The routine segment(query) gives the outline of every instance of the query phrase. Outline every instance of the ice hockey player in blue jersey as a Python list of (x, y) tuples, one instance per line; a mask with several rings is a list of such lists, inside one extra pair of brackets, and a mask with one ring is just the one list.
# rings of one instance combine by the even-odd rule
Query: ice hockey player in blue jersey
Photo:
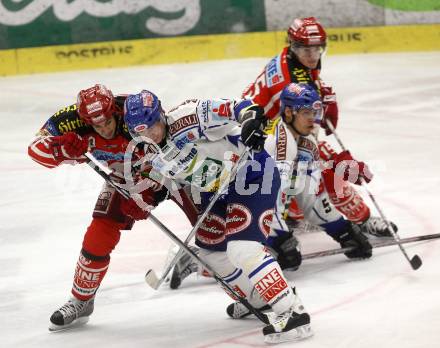
[[(265, 245), (269, 229), (265, 224), (276, 210), (281, 177), (272, 157), (266, 150), (264, 129), (266, 120), (261, 108), (223, 99), (201, 100), (188, 100), (166, 113), (162, 110), (160, 100), (152, 93), (145, 90), (138, 94), (128, 96), (125, 105), (125, 121), (134, 138), (149, 145), (147, 161), (158, 175), (179, 185), (186, 185), (191, 188), (192, 198), (203, 209), (224, 180), (228, 180), (233, 166), (238, 162), (240, 166), (235, 177), (230, 179), (228, 189), (216, 202), (196, 235), (196, 245), (200, 248), (199, 255), (233, 288), (246, 297), (254, 307), (259, 308), (270, 305), (275, 314), (273, 321), (262, 329), (266, 342), (273, 343), (302, 339), (311, 336), (310, 318), (294, 289), (288, 283), (279, 264), (266, 249)], [(237, 161), (244, 152), (246, 162)]]

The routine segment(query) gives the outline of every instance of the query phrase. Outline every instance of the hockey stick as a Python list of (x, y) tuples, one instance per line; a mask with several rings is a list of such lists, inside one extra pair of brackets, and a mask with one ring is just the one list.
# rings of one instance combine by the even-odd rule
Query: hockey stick
[[(154, 215), (150, 213), (149, 218), (160, 229), (174, 241), (177, 245), (194, 259), (198, 263), (207, 270), (212, 273), (213, 277), (252, 313), (265, 324), (269, 324), (269, 318), (259, 310), (255, 308), (243, 297), (217, 274), (210, 266), (201, 259), (159, 220)], [(86, 152), (85, 157), (89, 158), (88, 165), (103, 178), (111, 186), (126, 199), (130, 199), (131, 197), (130, 193), (112, 180), (109, 170), (103, 166), (99, 164), (92, 154)], [(244, 154), (248, 152), (248, 148), (241, 154), (244, 158)]]
[[(417, 270), (422, 265), (422, 261), (420, 257), (416, 254), (411, 259), (408, 255), (406, 251), (402, 246), (401, 239), (396, 231), (392, 227), (389, 221), (385, 216), (382, 210), (378, 204), (375, 198), (369, 190), (367, 184), (363, 178), (361, 178), (361, 182), (368, 195), (379, 213), (381, 217), (385, 222), (389, 231), (393, 237), (396, 243), (411, 266), (413, 270)], [(335, 131), (335, 129), (328, 119), (326, 121), (327, 125), (332, 132), (332, 133), (339, 144), (343, 151), (347, 151), (345, 147), (338, 135)]]
[[(236, 163), (230, 174), (223, 182), (221, 186), (217, 191), (210, 201), (208, 205), (203, 213), (198, 219), (196, 223), (191, 230), (184, 242), (185, 245), (187, 245), (193, 237), (200, 226), (210, 211), (214, 204), (226, 189), (230, 183), (230, 179), (236, 175), (238, 169), (241, 162), (246, 156), (250, 150), (249, 148), (245, 148), (245, 150), (240, 154), (239, 158)], [(172, 269), (177, 263), (181, 257), (183, 253), (181, 247), (174, 257), (169, 263), (166, 268), (163, 272), (160, 278), (159, 278), (154, 270), (150, 269), (146, 272), (145, 276), (145, 280), (149, 286), (156, 290), (160, 287), (160, 286), (165, 280)]]
[(110, 174), (111, 174), (111, 170), (100, 164), (94, 157), (91, 153), (88, 152), (83, 155), (90, 160), (86, 163), (97, 173), (112, 187), (126, 199), (130, 199), (131, 197), (130, 193), (128, 191), (121, 187), (111, 179)]
[[(396, 240), (391, 240), (383, 241), (375, 243), (372, 243), (373, 248), (380, 248), (395, 245), (399, 243), (402, 244), (417, 242), (430, 240), (440, 238), (440, 234), (427, 234), (429, 235), (424, 235), (400, 239), (398, 243)], [(349, 247), (343, 248), (333, 249), (315, 252), (302, 255), (302, 259), (305, 260), (317, 258), (321, 257), (330, 256), (352, 251), (355, 247)]]
[(247, 299), (241, 296), (226, 282), (216, 273), (210, 265), (205, 262), (183, 242), (165, 226), (154, 216), (150, 214), (150, 219), (166, 234), (183, 250), (188, 254), (203, 268), (210, 272), (216, 281), (218, 282), (232, 294), (240, 302), (261, 321), (266, 324), (268, 324), (269, 320), (267, 316), (259, 310), (251, 306)]

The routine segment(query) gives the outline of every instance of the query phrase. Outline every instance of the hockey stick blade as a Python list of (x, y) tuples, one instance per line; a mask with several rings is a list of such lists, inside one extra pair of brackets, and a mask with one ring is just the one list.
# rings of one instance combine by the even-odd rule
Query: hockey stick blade
[(158, 289), (158, 288), (161, 284), (158, 277), (153, 269), (149, 269), (146, 273), (144, 277), (145, 280), (148, 285), (152, 288), (156, 290)]
[(412, 265), (413, 270), (416, 270), (421, 267), (422, 263), (422, 262), (421, 258), (417, 255), (414, 255), (412, 259), (410, 261), (411, 267)]

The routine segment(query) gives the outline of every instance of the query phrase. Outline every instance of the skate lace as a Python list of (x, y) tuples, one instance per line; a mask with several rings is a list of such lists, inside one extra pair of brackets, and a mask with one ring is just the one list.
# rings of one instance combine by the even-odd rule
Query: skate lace
[(236, 302), (232, 305), (234, 305), (233, 316), (233, 318), (240, 318), (244, 315), (248, 314), (249, 312), (249, 311), (243, 304), (239, 302)]
[(88, 303), (88, 301), (75, 301), (69, 300), (67, 303), (62, 306), (59, 310), (65, 319), (66, 318), (70, 317), (69, 318), (73, 316), (76, 320), (79, 316), (84, 310)]
[(387, 230), (387, 224), (383, 219), (375, 217), (371, 217), (368, 222), (367, 225), (367, 229), (369, 232), (373, 232)]
[(195, 263), (191, 263), (181, 271), (181, 278), (183, 279), (187, 277), (192, 273), (197, 271), (197, 264)]
[(278, 315), (275, 318), (272, 322), (272, 326), (278, 330), (276, 331), (280, 331), (284, 329), (287, 324), (288, 321), (292, 314), (292, 310), (290, 310), (286, 312)]

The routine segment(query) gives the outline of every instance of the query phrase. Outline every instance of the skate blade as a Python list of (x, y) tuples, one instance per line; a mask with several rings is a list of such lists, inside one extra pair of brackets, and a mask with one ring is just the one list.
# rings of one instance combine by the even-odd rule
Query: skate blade
[(84, 325), (89, 321), (89, 317), (88, 316), (86, 317), (81, 317), (75, 320), (71, 323), (67, 325), (58, 325), (51, 323), (48, 329), (49, 329), (50, 332), (55, 332), (67, 330), (71, 329)]
[(300, 326), (296, 328), (286, 332), (277, 333), (266, 335), (264, 338), (264, 342), (267, 344), (276, 344), (284, 342), (299, 341), (307, 338), (312, 336), (313, 334), (310, 324), (305, 324), (307, 325)]

